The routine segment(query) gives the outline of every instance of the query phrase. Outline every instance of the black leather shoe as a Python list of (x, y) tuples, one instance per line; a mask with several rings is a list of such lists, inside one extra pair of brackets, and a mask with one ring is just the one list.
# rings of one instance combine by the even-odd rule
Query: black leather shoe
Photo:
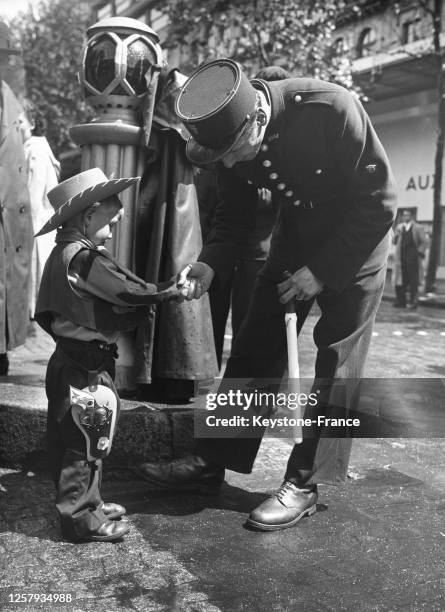
[(129, 532), (130, 526), (128, 522), (108, 520), (108, 519), (96, 530), (88, 534), (79, 537), (74, 541), (81, 542), (87, 542), (91, 541), (96, 542), (112, 542), (120, 539)]
[(106, 515), (107, 519), (111, 520), (115, 520), (120, 518), (126, 514), (126, 508), (120, 504), (109, 502), (111, 503), (107, 503), (103, 502), (99, 509)]
[(280, 488), (270, 498), (266, 500), (252, 512), (247, 520), (247, 524), (263, 531), (271, 531), (285, 529), (293, 526), (302, 518), (306, 515), (309, 516), (316, 512), (316, 504), (318, 497), (316, 485), (301, 490), (289, 481), (284, 481)]
[(0, 355), (0, 376), (6, 376), (8, 375), (9, 367), (9, 362), (8, 358), (7, 353), (3, 353), (1, 354)]
[(140, 465), (137, 471), (140, 476), (149, 482), (163, 489), (181, 491), (192, 491), (210, 495), (218, 493), (221, 486), (224, 481), (224, 468), (213, 463), (209, 463), (199, 456), (193, 455), (167, 462), (161, 463), (144, 463)]

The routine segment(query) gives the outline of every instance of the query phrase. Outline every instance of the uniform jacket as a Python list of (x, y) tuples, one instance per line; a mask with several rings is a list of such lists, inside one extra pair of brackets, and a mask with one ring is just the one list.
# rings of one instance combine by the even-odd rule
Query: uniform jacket
[(115, 260), (106, 249), (99, 249), (85, 237), (75, 230), (62, 229), (58, 231), (55, 246), (45, 265), (38, 296), (35, 318), (44, 330), (55, 337), (55, 320), (60, 317), (72, 323), (71, 329), (77, 331), (76, 327), (103, 333), (132, 330), (147, 316), (147, 309), (143, 306), (160, 302), (164, 297), (157, 294), (157, 286), (145, 282)]
[(0, 111), (0, 277), (0, 354), (25, 342), (29, 318), (28, 303), (29, 278), (33, 240), (32, 223), (27, 183), (26, 163), (22, 139), (18, 122), (19, 115), (24, 112), (7, 84), (0, 81), (1, 88)]
[[(395, 246), (393, 269), (392, 276), (393, 284), (398, 285), (402, 285), (402, 272), (401, 249), (401, 235), (403, 228), (403, 223), (399, 223), (394, 230), (393, 242)], [(412, 237), (418, 251), (419, 259), (422, 259), (425, 254), (427, 246), (427, 239), (423, 227), (419, 224), (413, 221), (412, 222)]]
[(222, 195), (213, 231), (199, 258), (215, 269), (218, 279), (223, 280), (231, 265), (231, 257), (245, 241), (254, 223), (257, 188), (268, 188), (279, 205), (278, 218), (272, 236), (270, 254), (262, 273), (276, 282), (281, 282), (285, 268), (292, 272), (305, 265), (328, 287), (341, 292), (357, 274), (375, 271), (385, 265), (389, 242), (387, 234), (392, 224), (395, 201), (395, 185), (387, 157), (366, 113), (359, 101), (342, 87), (315, 79), (295, 78), (277, 82), (256, 82), (255, 86), (264, 90), (271, 103), (271, 116), (260, 151), (252, 161), (239, 163), (229, 170), (218, 164), (219, 189)]

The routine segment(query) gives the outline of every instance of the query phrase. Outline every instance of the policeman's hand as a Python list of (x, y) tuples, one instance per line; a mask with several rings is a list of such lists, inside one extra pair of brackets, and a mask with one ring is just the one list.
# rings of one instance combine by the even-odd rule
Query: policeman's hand
[(185, 267), (177, 276), (177, 286), (183, 296), (189, 301), (200, 298), (203, 294), (207, 292), (216, 274), (210, 266), (203, 262), (196, 262)]
[(323, 288), (323, 283), (316, 278), (308, 268), (304, 266), (291, 275), (282, 282), (278, 284), (278, 290), (280, 302), (285, 304), (294, 298), (298, 300), (309, 300), (319, 293), (320, 293)]

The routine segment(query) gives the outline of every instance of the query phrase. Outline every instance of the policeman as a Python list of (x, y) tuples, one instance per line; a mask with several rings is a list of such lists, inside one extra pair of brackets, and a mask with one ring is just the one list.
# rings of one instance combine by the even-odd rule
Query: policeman
[[(337, 408), (351, 409), (358, 396), (358, 389), (384, 284), (389, 241), (388, 232), (393, 222), (395, 187), (388, 159), (367, 115), (357, 98), (342, 87), (315, 79), (293, 78), (275, 82), (249, 81), (235, 62), (224, 58), (202, 66), (186, 81), (177, 102), (177, 112), (192, 135), (187, 144), (187, 154), (192, 163), (216, 166), (221, 196), (213, 231), (200, 256), (186, 274), (193, 282), (187, 291), (187, 299), (197, 299), (214, 283), (222, 283), (238, 248), (245, 240), (255, 213), (256, 189), (264, 187), (281, 203), (267, 261), (259, 273), (246, 319), (237, 337), (225, 373), (225, 379), (280, 379), (286, 367), (286, 337), (283, 317), (286, 305), (295, 299), (300, 329), (315, 299), (321, 311), (313, 336), (317, 348), (314, 391), (321, 391), (317, 409), (329, 417)], [(326, 436), (322, 428), (305, 432), (303, 442), (292, 449), (280, 489), (251, 513), (247, 523), (261, 530), (277, 530), (295, 525), (302, 517), (316, 511), (317, 483), (337, 484), (345, 480), (351, 440)], [(200, 439), (195, 447), (195, 454), (168, 464), (144, 464), (141, 469), (147, 480), (172, 489), (217, 489), (224, 479), (224, 468), (250, 474), (262, 436), (226, 439)], [(347, 391), (337, 381), (349, 379)]]

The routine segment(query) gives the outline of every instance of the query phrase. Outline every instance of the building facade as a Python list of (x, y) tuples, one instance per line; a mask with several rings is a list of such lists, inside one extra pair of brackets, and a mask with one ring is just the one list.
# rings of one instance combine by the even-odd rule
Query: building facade
[[(438, 96), (436, 88), (436, 68), (432, 54), (433, 36), (432, 15), (424, 10), (419, 1), (394, 2), (372, 0), (363, 3), (361, 13), (355, 15), (350, 12), (339, 22), (335, 35), (335, 44), (346, 49), (354, 55), (354, 81), (360, 85), (370, 100), (367, 109), (391, 160), (398, 186), (398, 209), (409, 208), (418, 221), (424, 225), (427, 233), (431, 233), (433, 212), (434, 163), (438, 130)], [(441, 254), (438, 278), (445, 279), (445, 215), (443, 213)], [(427, 7), (433, 9), (433, 1)]]

